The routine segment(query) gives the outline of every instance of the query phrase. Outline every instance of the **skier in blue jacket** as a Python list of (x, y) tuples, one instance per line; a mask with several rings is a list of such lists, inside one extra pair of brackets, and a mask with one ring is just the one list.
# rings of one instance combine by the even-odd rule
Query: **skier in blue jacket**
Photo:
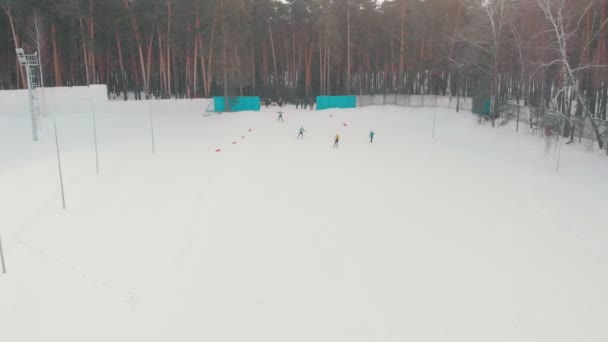
[(299, 138), (303, 139), (304, 133), (305, 132), (306, 132), (302, 126), (299, 130), (299, 133), (297, 138)]

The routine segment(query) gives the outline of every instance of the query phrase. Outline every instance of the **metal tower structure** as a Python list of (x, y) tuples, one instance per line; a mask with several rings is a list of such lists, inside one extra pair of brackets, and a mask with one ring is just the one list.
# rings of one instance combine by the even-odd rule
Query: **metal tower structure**
[(40, 73), (35, 71), (40, 68), (40, 60), (37, 52), (33, 54), (27, 55), (24, 52), (23, 48), (17, 48), (16, 51), (17, 56), (20, 63), (26, 70), (28, 86), (28, 95), (31, 119), (33, 140), (38, 142), (38, 136), (40, 124), (40, 114), (41, 112), (39, 95), (35, 88), (40, 87)]

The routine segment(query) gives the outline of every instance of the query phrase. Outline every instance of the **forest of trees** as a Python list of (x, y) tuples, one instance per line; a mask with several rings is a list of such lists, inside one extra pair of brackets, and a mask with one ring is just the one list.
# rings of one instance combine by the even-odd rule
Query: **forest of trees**
[(473, 95), (493, 98), (496, 113), (500, 103), (508, 100), (558, 111), (566, 117), (574, 116), (606, 120), (608, 94), (606, 50), (607, 46), (608, 0), (392, 0), (193, 0), (0, 0), (0, 35), (4, 44), (0, 45), (0, 89), (24, 88), (25, 76), (16, 59), (14, 47), (24, 47), (27, 54), (38, 50), (42, 60), (45, 86), (68, 86), (106, 83), (110, 92), (126, 96), (129, 92), (148, 94), (163, 98), (176, 97), (187, 98), (220, 95), (280, 96), (290, 99), (322, 95), (379, 93)]

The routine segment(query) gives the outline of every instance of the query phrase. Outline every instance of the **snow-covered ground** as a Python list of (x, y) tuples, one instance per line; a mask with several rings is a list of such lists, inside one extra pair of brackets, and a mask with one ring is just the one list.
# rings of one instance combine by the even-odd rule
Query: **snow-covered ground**
[[(48, 116), (40, 143), (31, 143), (28, 118), (0, 115), (0, 229), (8, 273), (0, 276), (0, 341), (37, 341), (278, 341), (367, 341), (501, 341), (608, 341), (608, 159), (574, 146), (562, 146), (560, 172), (555, 172), (555, 153), (545, 154), (543, 140), (505, 128), (480, 127), (470, 114), (438, 109), (436, 137), (432, 138), (433, 108), (368, 107), (354, 110), (305, 111), (285, 108), (285, 123), (276, 122), (276, 109), (211, 116), (173, 113), (155, 114), (156, 154), (151, 153), (148, 115), (98, 114), (100, 173), (96, 175), (91, 115), (63, 115), (57, 116), (68, 210), (61, 209), (54, 141)], [(336, 132), (343, 136), (339, 150), (331, 148)], [(295, 139), (300, 125), (306, 129), (304, 141)], [(367, 136), (371, 128), (378, 133), (372, 145)]]

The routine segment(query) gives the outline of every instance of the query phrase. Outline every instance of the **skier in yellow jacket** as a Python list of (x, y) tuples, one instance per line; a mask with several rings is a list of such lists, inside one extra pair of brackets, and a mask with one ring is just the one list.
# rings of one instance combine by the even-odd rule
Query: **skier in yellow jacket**
[(336, 134), (334, 144), (334, 146), (332, 147), (337, 148), (338, 148), (340, 138), (339, 134)]

